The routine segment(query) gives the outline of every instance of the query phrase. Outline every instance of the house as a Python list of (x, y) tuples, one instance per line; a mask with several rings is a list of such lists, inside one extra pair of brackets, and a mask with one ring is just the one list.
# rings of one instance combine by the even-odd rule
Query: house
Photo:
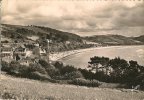
[(9, 47), (2, 47), (1, 50), (1, 57), (12, 56), (13, 48)]
[(26, 48), (21, 46), (20, 46), (16, 48), (15, 48), (14, 52), (18, 54), (22, 54), (26, 53)]
[(46, 54), (46, 49), (43, 48), (39, 48), (39, 51), (41, 56), (45, 56)]
[(1, 50), (1, 55), (0, 55), (2, 60), (9, 62), (13, 59), (13, 48), (9, 47), (2, 47)]
[(24, 58), (18, 61), (21, 65), (24, 65), (29, 66), (29, 65), (34, 63), (38, 63), (39, 59), (40, 58), (33, 58), (33, 59), (29, 57), (25, 58)]
[(14, 60), (18, 60), (22, 59), (26, 57), (26, 48), (21, 46), (17, 47), (16, 47), (13, 52), (13, 58)]

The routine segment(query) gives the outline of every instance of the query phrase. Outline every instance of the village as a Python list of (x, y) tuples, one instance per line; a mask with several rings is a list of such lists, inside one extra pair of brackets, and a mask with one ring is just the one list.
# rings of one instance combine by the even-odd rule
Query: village
[[(34, 42), (20, 43), (22, 42), (18, 43), (1, 43), (1, 61), (5, 61), (5, 62), (9, 63), (13, 61), (17, 61), (18, 62), (22, 65), (24, 65), (29, 66), (29, 65), (34, 63), (38, 63), (39, 59), (42, 59), (48, 62), (49, 64), (52, 61), (57, 61), (62, 58), (70, 55), (75, 54), (82, 52), (90, 51), (97, 48), (100, 45), (96, 44), (93, 48), (89, 48), (83, 49), (73, 50), (61, 52), (56, 52), (54, 53), (50, 52), (49, 42), (47, 39), (47, 46), (45, 46), (45, 47), (38, 43)], [(93, 72), (102, 71), (103, 71), (107, 74), (109, 74), (111, 71), (111, 69), (107, 69), (103, 67), (100, 66), (96, 69), (98, 70)], [(86, 69), (89, 70), (89, 69), (90, 68)], [(88, 65), (89, 67), (89, 64)]]
[(12, 61), (17, 61), (22, 65), (27, 65), (27, 66), (32, 63), (36, 63), (38, 59), (50, 59), (47, 57), (48, 52), (47, 47), (43, 47), (39, 45), (41, 44), (37, 43), (1, 43), (1, 61), (5, 61), (9, 63)]

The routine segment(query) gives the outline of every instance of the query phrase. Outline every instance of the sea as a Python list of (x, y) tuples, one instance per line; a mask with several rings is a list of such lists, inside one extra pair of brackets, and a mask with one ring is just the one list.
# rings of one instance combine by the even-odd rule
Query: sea
[(124, 59), (128, 61), (133, 60), (138, 62), (138, 64), (144, 66), (144, 45), (141, 45), (137, 46), (115, 46), (101, 47), (97, 47), (91, 50), (90, 50), (83, 52), (78, 53), (65, 57), (59, 60), (62, 61), (64, 64), (69, 65), (73, 65), (75, 67), (79, 68), (83, 68), (83, 69), (87, 67), (91, 57), (97, 56), (102, 57), (102, 56), (105, 57), (110, 57), (108, 58), (112, 59), (116, 57), (119, 57)]

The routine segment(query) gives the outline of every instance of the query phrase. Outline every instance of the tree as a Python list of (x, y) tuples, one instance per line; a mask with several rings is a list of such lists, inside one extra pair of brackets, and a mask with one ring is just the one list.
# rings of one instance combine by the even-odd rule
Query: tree
[(90, 69), (91, 71), (96, 70), (96, 74), (97, 73), (99, 68), (98, 69), (99, 65), (100, 65), (105, 68), (108, 69), (109, 58), (105, 57), (99, 57), (95, 56), (95, 57), (90, 58), (90, 62), (87, 63), (91, 64), (89, 66), (89, 68), (92, 68)]
[(110, 60), (109, 65), (110, 66), (115, 70), (116, 69), (124, 70), (124, 69), (128, 68), (128, 62), (125, 60), (118, 57), (115, 58)]
[(111, 73), (111, 77), (113, 82), (122, 82), (123, 76), (125, 71), (129, 66), (128, 62), (126, 60), (122, 59), (121, 59), (118, 57), (115, 58), (110, 60), (109, 62), (109, 66), (113, 68), (113, 72)]
[(91, 71), (96, 70), (97, 73), (98, 71), (98, 65), (100, 64), (101, 60), (101, 58), (96, 56), (91, 58), (90, 57), (90, 62), (87, 62), (91, 65), (87, 66), (92, 69), (90, 69)]
[(137, 78), (140, 74), (141, 70), (139, 65), (138, 65), (137, 61), (135, 61), (131, 60), (130, 62), (129, 60), (129, 66), (124, 72), (124, 78), (125, 82), (131, 85), (134, 85), (138, 83)]

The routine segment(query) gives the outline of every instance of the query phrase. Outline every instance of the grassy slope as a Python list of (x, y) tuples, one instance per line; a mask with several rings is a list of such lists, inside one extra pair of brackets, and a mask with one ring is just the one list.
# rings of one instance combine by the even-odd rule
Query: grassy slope
[[(18, 97), (20, 100), (20, 97), (23, 97), (31, 99), (37, 99), (52, 98), (48, 100), (52, 100), (73, 100), (143, 100), (144, 98), (144, 92), (140, 91), (134, 92), (133, 93), (129, 90), (119, 90), (113, 89), (95, 88), (90, 88), (77, 86), (69, 85), (64, 85), (48, 83), (33, 80), (17, 78), (13, 78), (9, 76), (3, 75), (1, 75), (0, 90), (0, 94), (4, 92), (12, 93)], [(56, 99), (51, 99), (54, 98)]]

